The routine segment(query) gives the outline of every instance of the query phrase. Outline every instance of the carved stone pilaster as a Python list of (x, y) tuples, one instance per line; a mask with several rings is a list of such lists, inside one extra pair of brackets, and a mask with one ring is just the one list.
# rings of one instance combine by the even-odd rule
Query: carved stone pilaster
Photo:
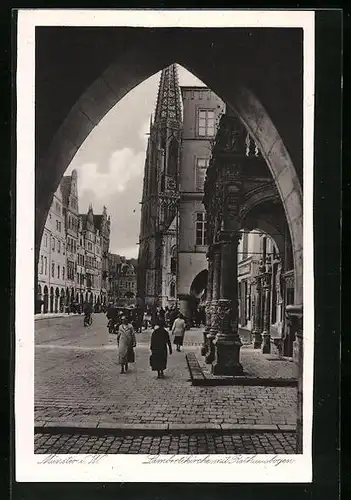
[(263, 340), (262, 349), (262, 353), (267, 354), (271, 353), (270, 334), (270, 309), (271, 303), (270, 305), (271, 299), (271, 274), (269, 266), (266, 266), (266, 272), (263, 279), (264, 283), (264, 303), (263, 326), (263, 330), (262, 334)]
[(205, 327), (203, 333), (203, 344), (201, 349), (201, 353), (204, 357), (209, 351), (208, 339), (207, 337), (210, 332), (211, 322), (210, 308), (211, 304), (212, 297), (213, 279), (213, 266), (212, 255), (209, 251), (207, 255), (208, 265), (208, 269), (207, 290), (206, 294), (205, 317)]
[(260, 349), (262, 344), (262, 319), (261, 315), (262, 307), (262, 294), (261, 277), (257, 276), (255, 280), (255, 287), (253, 313), (253, 327), (252, 332), (254, 339), (254, 349)]
[(219, 326), (219, 330), (214, 341), (213, 342), (215, 346), (215, 361), (213, 365), (213, 374), (228, 375), (237, 375), (243, 373), (243, 368), (239, 361), (240, 357), (240, 349), (242, 345), (237, 332), (237, 311), (235, 311), (237, 303), (227, 299), (220, 299), (218, 302), (216, 314), (216, 320)]
[(209, 352), (208, 337), (207, 337), (210, 331), (211, 320), (210, 313), (210, 304), (208, 301), (205, 306), (205, 327), (203, 333), (203, 343), (201, 349), (201, 355), (204, 356)]
[(215, 358), (215, 348), (213, 343), (219, 329), (219, 321), (217, 312), (218, 308), (218, 300), (212, 300), (208, 308), (210, 325), (209, 333), (207, 335), (207, 353), (205, 358), (206, 364), (212, 364)]

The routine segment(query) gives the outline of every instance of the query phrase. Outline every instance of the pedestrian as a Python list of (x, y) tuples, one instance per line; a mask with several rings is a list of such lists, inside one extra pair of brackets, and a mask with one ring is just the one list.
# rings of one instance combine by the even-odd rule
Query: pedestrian
[(172, 348), (168, 331), (164, 328), (165, 324), (162, 318), (158, 322), (158, 327), (157, 325), (152, 334), (151, 338), (150, 351), (151, 349), (150, 363), (152, 370), (158, 372), (157, 378), (164, 378), (164, 373), (163, 373), (167, 366), (167, 345), (168, 347), (170, 356), (172, 353)]
[(119, 326), (117, 335), (118, 355), (118, 362), (121, 366), (121, 374), (126, 373), (128, 369), (128, 363), (135, 362), (134, 348), (136, 345), (136, 340), (134, 330), (132, 326), (128, 321), (127, 315), (123, 315), (122, 320), (122, 324)]
[(178, 312), (178, 316), (175, 320), (172, 327), (172, 333), (174, 336), (174, 344), (176, 345), (176, 349), (179, 353), (180, 352), (180, 348), (183, 344), (184, 336), (186, 327), (184, 319), (182, 314)]

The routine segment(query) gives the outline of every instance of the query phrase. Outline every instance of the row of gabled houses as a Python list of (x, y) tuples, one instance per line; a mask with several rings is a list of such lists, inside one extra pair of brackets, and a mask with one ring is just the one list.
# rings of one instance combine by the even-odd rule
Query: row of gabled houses
[(77, 178), (77, 173), (74, 169), (71, 174), (63, 177), (58, 188), (54, 194), (43, 232), (40, 249), (37, 273), (38, 278), (36, 308), (36, 313), (73, 312), (80, 309), (85, 300), (91, 302), (96, 310), (100, 310), (108, 302), (109, 278), (108, 260), (110, 240), (110, 219), (104, 206), (102, 214), (94, 214), (92, 204), (86, 214), (79, 213)]

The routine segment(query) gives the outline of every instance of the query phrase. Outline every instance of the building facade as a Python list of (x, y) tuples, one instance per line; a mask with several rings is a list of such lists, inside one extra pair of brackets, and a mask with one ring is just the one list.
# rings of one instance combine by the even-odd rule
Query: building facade
[(119, 279), (122, 262), (121, 256), (117, 254), (109, 253), (108, 256), (108, 260), (109, 276), (108, 283), (109, 289), (108, 294), (109, 302), (114, 302), (118, 299), (119, 295)]
[(101, 305), (102, 301), (102, 293), (101, 289), (102, 275), (102, 262), (101, 258), (102, 252), (102, 239), (99, 230), (95, 228), (93, 208), (91, 204), (86, 214), (80, 214), (81, 224), (81, 231), (82, 241), (85, 252), (85, 299), (95, 305)]
[(123, 257), (119, 279), (118, 291), (119, 295), (119, 303), (125, 305), (131, 305), (136, 303), (137, 285), (137, 271), (135, 267), (131, 262), (126, 260)]
[(107, 215), (107, 209), (105, 205), (103, 208), (103, 213), (100, 215), (94, 215), (94, 221), (95, 227), (99, 232), (101, 240), (101, 298), (102, 304), (106, 305), (108, 300), (109, 281), (109, 262), (108, 255), (109, 257), (110, 235), (110, 225), (111, 223), (110, 216)]
[(79, 216), (78, 198), (77, 173), (74, 169), (71, 174), (64, 176), (61, 182), (63, 195), (63, 207), (65, 219), (66, 231), (66, 259), (67, 263), (66, 280), (66, 307), (71, 307), (70, 305), (78, 301), (76, 292), (77, 282), (77, 274), (78, 238)]
[(207, 246), (206, 232), (207, 228), (205, 208), (203, 202), (205, 176), (211, 155), (211, 146), (214, 139), (219, 118), (225, 111), (225, 103), (209, 89), (205, 87), (181, 87), (183, 115), (182, 140), (179, 183), (180, 187), (178, 256), (179, 266), (177, 284), (177, 294), (180, 310), (185, 316), (189, 317), (192, 309), (198, 302), (207, 284), (207, 262), (206, 258)]
[(63, 199), (61, 185), (60, 185), (54, 195), (44, 229), (40, 249), (38, 269), (38, 290), (37, 290), (41, 311), (46, 313), (63, 312), (65, 303), (66, 269), (66, 251), (65, 246), (66, 242), (65, 231), (65, 219), (63, 207)]
[(127, 259), (123, 256), (116, 254), (109, 253), (109, 300), (120, 306), (127, 305), (137, 305), (137, 263), (136, 259)]

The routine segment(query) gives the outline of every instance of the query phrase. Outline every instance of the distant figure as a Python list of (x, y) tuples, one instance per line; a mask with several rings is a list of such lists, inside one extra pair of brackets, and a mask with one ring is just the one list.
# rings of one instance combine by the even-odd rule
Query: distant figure
[(157, 311), (156, 307), (152, 307), (151, 312), (151, 327), (155, 327), (157, 323)]
[(176, 349), (179, 353), (180, 352), (180, 348), (183, 344), (184, 336), (186, 328), (186, 326), (185, 322), (181, 313), (178, 313), (178, 317), (175, 320), (172, 327), (172, 333), (174, 336), (174, 344), (176, 345)]
[(168, 347), (170, 356), (172, 353), (172, 348), (168, 331), (164, 327), (164, 319), (159, 319), (158, 325), (153, 332), (151, 338), (151, 342), (150, 347), (151, 353), (150, 362), (152, 370), (158, 372), (157, 378), (164, 378), (164, 373), (163, 373), (167, 366), (167, 345)]
[(126, 315), (123, 315), (122, 319), (122, 323), (119, 327), (117, 335), (118, 355), (118, 362), (121, 366), (121, 374), (126, 373), (128, 369), (128, 363), (135, 361), (134, 351), (133, 349), (136, 345), (136, 341), (133, 326), (129, 323)]

